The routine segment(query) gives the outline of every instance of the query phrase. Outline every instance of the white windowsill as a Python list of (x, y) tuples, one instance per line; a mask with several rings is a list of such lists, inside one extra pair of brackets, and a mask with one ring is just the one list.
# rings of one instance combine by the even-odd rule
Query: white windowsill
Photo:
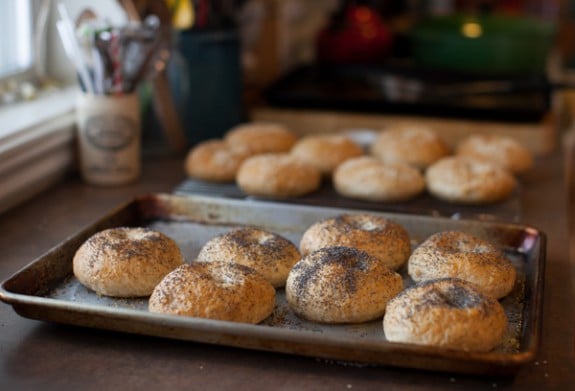
[(74, 101), (77, 90), (75, 86), (47, 92), (35, 100), (1, 107), (0, 112), (0, 213), (28, 199), (59, 181), (73, 166), (75, 158), (75, 126)]

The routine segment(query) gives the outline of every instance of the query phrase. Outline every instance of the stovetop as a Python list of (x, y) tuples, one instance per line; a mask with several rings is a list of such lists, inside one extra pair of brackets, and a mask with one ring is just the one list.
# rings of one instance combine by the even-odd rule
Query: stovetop
[(511, 75), (500, 76), (474, 75), (421, 69), (403, 65), (367, 66), (346, 65), (334, 66), (306, 65), (293, 70), (270, 85), (265, 92), (265, 97), (271, 106), (286, 108), (322, 109), (371, 113), (386, 113), (519, 122), (539, 122), (550, 109), (552, 88), (545, 75), (534, 75), (518, 77)]

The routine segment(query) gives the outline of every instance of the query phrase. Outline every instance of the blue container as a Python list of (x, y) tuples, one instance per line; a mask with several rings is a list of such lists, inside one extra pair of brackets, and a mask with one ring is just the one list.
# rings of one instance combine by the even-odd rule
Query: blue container
[(169, 66), (170, 81), (178, 111), (180, 115), (186, 136), (190, 144), (194, 144), (200, 141), (212, 138), (219, 138), (232, 127), (243, 121), (242, 92), (242, 75), (240, 57), (240, 42), (237, 30), (205, 30), (201, 31), (187, 30), (179, 33), (176, 44), (176, 49)]

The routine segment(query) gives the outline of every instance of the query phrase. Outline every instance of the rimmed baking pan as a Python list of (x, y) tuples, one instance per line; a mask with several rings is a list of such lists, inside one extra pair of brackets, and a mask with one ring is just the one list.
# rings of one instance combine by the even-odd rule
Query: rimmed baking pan
[[(116, 299), (99, 296), (83, 287), (72, 275), (72, 257), (79, 246), (91, 235), (105, 228), (124, 226), (146, 226), (166, 233), (178, 242), (187, 260), (193, 260), (204, 243), (215, 235), (240, 225), (254, 225), (281, 234), (297, 244), (305, 229), (317, 220), (345, 213), (360, 213), (358, 210), (194, 196), (180, 196), (164, 194), (150, 194), (131, 200), (43, 254), (1, 284), (0, 299), (9, 304), (23, 317), (80, 326), (244, 348), (294, 354), (369, 365), (387, 365), (432, 370), (495, 376), (513, 374), (524, 365), (534, 360), (539, 346), (541, 324), (546, 235), (533, 227), (516, 224), (471, 220), (461, 220), (415, 215), (369, 212), (389, 218), (403, 225), (409, 231), (414, 246), (433, 233), (444, 230), (462, 230), (490, 240), (506, 253), (518, 271), (518, 280), (512, 293), (502, 300), (510, 324), (503, 343), (492, 352), (478, 353), (391, 343), (385, 339), (381, 319), (366, 323), (349, 325), (325, 325), (304, 321), (293, 314), (286, 303), (283, 290), (278, 290), (275, 310), (269, 318), (257, 325), (148, 313), (146, 299)], [(404, 272), (405, 285), (412, 284)]]
[[(451, 203), (437, 199), (426, 192), (410, 200), (398, 202), (372, 202), (348, 198), (338, 194), (330, 180), (324, 180), (322, 184), (318, 190), (306, 195), (284, 199), (281, 203), (287, 203), (312, 206), (325, 206), (337, 208), (370, 210), (380, 212), (425, 215), (463, 219), (494, 220), (513, 222), (520, 222), (522, 216), (521, 189), (520, 185), (512, 195), (504, 200), (495, 203), (475, 205)], [(188, 178), (174, 188), (174, 195), (199, 195), (256, 201), (273, 201), (272, 199), (253, 196), (248, 195), (241, 190), (236, 183), (214, 183)]]

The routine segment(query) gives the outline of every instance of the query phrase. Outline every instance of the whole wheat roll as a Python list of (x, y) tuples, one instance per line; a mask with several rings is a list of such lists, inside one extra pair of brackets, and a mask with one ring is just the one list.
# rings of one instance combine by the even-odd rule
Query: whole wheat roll
[(425, 175), (427, 189), (434, 197), (450, 202), (466, 204), (484, 204), (502, 201), (510, 197), (517, 186), (517, 182), (511, 173), (500, 166), (481, 159), (459, 155), (444, 158), (436, 162), (427, 169)]
[(184, 264), (166, 275), (153, 291), (149, 300), (149, 308), (150, 312), (256, 324), (268, 317), (272, 312), (275, 305), (275, 289), (265, 278), (251, 268), (240, 264), (225, 262), (216, 262), (202, 263), (194, 262), (190, 264)]
[(333, 184), (336, 192), (345, 197), (374, 202), (393, 202), (404, 201), (414, 198), (425, 190), (425, 179), (419, 170), (405, 163), (386, 163), (373, 157), (364, 156), (347, 160), (336, 168), (333, 174)]
[(308, 164), (299, 161), (289, 154), (285, 153), (270, 153), (253, 156), (245, 160), (240, 167), (237, 174), (236, 181), (239, 188), (246, 194), (256, 196), (274, 198), (285, 198), (302, 196), (317, 190), (320, 186), (321, 182), (321, 174), (318, 169)]
[(223, 139), (226, 144), (232, 149), (251, 155), (266, 153), (273, 153), (288, 152), (297, 140), (297, 135), (288, 127), (282, 124), (262, 121), (263, 122), (251, 122), (240, 124), (227, 131)]
[(298, 140), (289, 152), (299, 160), (318, 168), (324, 176), (330, 176), (337, 166), (349, 159), (363, 155), (363, 151), (361, 147), (350, 139), (342, 135), (336, 135), (329, 134), (325, 135), (312, 135), (304, 137)]
[(411, 253), (411, 245), (408, 232), (400, 224), (380, 216), (368, 214), (344, 214), (316, 222), (306, 229), (300, 241), (300, 251), (303, 257), (314, 251), (323, 247), (340, 246), (347, 246), (357, 248), (365, 251), (377, 258), (385, 265), (394, 270), (398, 269), (406, 263)]
[(243, 227), (226, 232), (211, 238), (201, 249), (197, 258), (197, 262), (234, 262), (253, 268), (263, 276), (275, 287), (283, 287), (290, 271), (294, 264), (301, 258), (298, 248), (289, 240), (278, 234), (254, 227)]
[(213, 139), (200, 142), (189, 151), (186, 157), (184, 165), (185, 170), (188, 176), (205, 181), (216, 182), (233, 182), (235, 178), (240, 165), (248, 156), (248, 154), (231, 148), (221, 140)]
[(445, 231), (433, 234), (417, 247), (413, 251), (408, 261), (408, 273), (413, 280), (417, 282), (449, 277), (461, 279), (475, 284), (479, 290), (485, 294), (499, 299), (509, 294), (513, 289), (516, 278), (516, 269), (504, 253), (489, 242), (468, 233), (457, 231)]
[(371, 146), (370, 153), (379, 159), (387, 163), (405, 163), (423, 170), (440, 159), (450, 154), (450, 149), (441, 136), (432, 129), (424, 126), (410, 125), (405, 125), (384, 130), (380, 132)]
[(145, 228), (118, 227), (104, 230), (93, 235), (80, 246), (73, 257), (73, 273), (82, 284), (101, 295), (116, 297), (136, 297), (149, 296), (154, 288), (165, 275), (183, 263), (184, 259), (179, 247), (175, 241), (162, 233)]
[(286, 284), (286, 298), (290, 307), (298, 316), (312, 321), (324, 323), (354, 323), (365, 322), (383, 316), (388, 300), (403, 290), (403, 281), (400, 275), (384, 265), (375, 257), (364, 251), (349, 247), (336, 246), (323, 248), (309, 254), (298, 262), (290, 271)]
[(427, 281), (406, 289), (388, 302), (383, 321), (383, 328), (387, 341), (439, 347), (469, 351), (484, 352), (492, 350), (502, 342), (508, 327), (508, 322), (502, 305), (494, 298), (483, 294), (472, 284), (462, 280), (448, 278)]
[(534, 161), (532, 153), (524, 146), (514, 139), (510, 137), (494, 134), (474, 134), (467, 137), (458, 144), (456, 148), (456, 153), (460, 155), (473, 157), (483, 159), (501, 166), (507, 170), (515, 174), (520, 174), (532, 168)]

